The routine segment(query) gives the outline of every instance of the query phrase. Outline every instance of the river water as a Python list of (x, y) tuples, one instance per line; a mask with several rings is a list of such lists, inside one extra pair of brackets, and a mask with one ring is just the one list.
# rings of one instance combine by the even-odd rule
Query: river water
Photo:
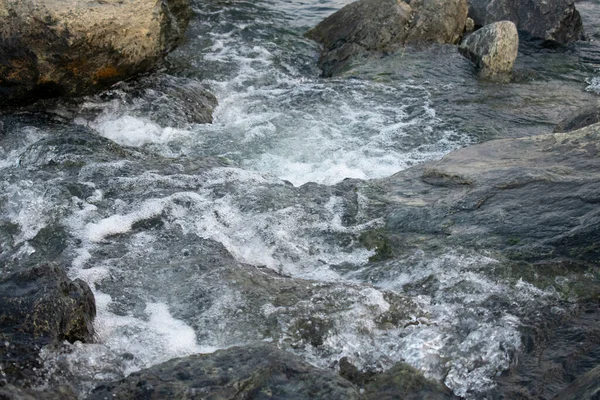
[[(418, 252), (374, 270), (369, 260), (374, 253), (360, 245), (360, 233), (382, 226), (382, 216), (369, 211), (368, 198), (359, 191), (351, 202), (341, 183), (345, 178), (378, 179), (427, 160), (435, 160), (455, 149), (486, 140), (548, 132), (567, 113), (597, 100), (599, 58), (593, 41), (561, 49), (521, 48), (513, 81), (505, 86), (478, 81), (473, 66), (451, 46), (435, 46), (418, 52), (409, 48), (383, 59), (362, 60), (338, 78), (322, 79), (316, 64), (318, 47), (302, 34), (349, 0), (269, 1), (197, 1), (185, 44), (169, 56), (166, 69), (158, 74), (173, 84), (211, 90), (219, 100), (212, 124), (190, 124), (173, 100), (150, 87), (129, 98), (118, 87), (104, 95), (89, 98), (66, 123), (59, 107), (48, 114), (17, 112), (1, 115), (4, 133), (0, 140), (0, 223), (2, 227), (0, 260), (8, 270), (22, 264), (53, 260), (68, 266), (70, 277), (86, 280), (94, 292), (98, 308), (96, 344), (76, 344), (43, 351), (49, 383), (65, 379), (77, 387), (82, 397), (101, 380), (118, 378), (175, 357), (261, 341), (273, 341), (320, 367), (333, 368), (344, 355), (362, 369), (381, 370), (403, 360), (450, 387), (458, 395), (476, 399), (495, 385), (494, 378), (509, 366), (521, 347), (519, 309), (549, 305), (557, 295), (520, 281), (508, 283), (487, 275), (497, 261), (487, 255), (450, 248), (433, 258)], [(252, 286), (256, 271), (275, 282), (307, 287), (296, 304), (281, 306)], [(405, 323), (384, 328), (373, 323), (373, 315), (383, 315), (393, 307), (390, 295), (405, 306)], [(302, 340), (300, 318), (308, 316), (329, 331), (321, 340)], [(510, 299), (512, 306), (499, 312), (490, 305), (490, 298)], [(594, 18), (598, 12), (592, 3), (577, 3)], [(597, 29), (591, 22), (587, 33), (594, 39)], [(420, 284), (435, 275), (438, 285)], [(263, 326), (275, 320), (268, 332)], [(353, 206), (353, 219), (346, 218)]]

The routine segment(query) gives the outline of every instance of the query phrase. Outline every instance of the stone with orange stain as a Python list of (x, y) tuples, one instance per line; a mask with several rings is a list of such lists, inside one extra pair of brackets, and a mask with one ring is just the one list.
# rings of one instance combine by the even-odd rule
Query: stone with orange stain
[[(104, 0), (100, 3), (96, 0), (0, 0), (0, 89), (9, 94), (0, 99), (0, 104), (32, 100), (27, 97), (43, 85), (51, 84), (59, 93), (74, 96), (93, 93), (131, 75), (148, 71), (160, 64), (165, 54), (174, 49), (182, 38), (190, 17), (189, 0)], [(7, 88), (1, 86), (10, 79), (11, 86)], [(29, 69), (28, 74), (20, 69)], [(32, 69), (38, 74), (31, 74)]]
[(111, 80), (109, 79), (119, 78), (122, 74), (113, 66), (107, 66), (97, 71), (95, 77), (95, 81), (98, 82), (105, 80)]

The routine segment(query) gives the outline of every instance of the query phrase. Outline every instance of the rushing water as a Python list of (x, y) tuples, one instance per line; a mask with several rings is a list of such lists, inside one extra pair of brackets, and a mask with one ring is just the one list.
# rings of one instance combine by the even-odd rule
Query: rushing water
[[(129, 373), (175, 357), (258, 341), (272, 341), (321, 367), (332, 367), (345, 355), (361, 368), (383, 369), (402, 359), (448, 385), (457, 395), (474, 397), (494, 386), (494, 377), (509, 366), (520, 345), (519, 316), (524, 307), (542, 307), (557, 295), (520, 282), (504, 282), (489, 275), (496, 261), (487, 255), (450, 248), (435, 256), (418, 253), (374, 267), (368, 262), (373, 253), (359, 245), (360, 232), (382, 226), (381, 215), (369, 211), (368, 198), (359, 190), (353, 195), (334, 185), (348, 178), (369, 179), (385, 177), (423, 161), (437, 159), (452, 150), (483, 140), (547, 132), (567, 112), (595, 99), (597, 54), (593, 43), (555, 50), (522, 47), (513, 84), (499, 85), (477, 81), (473, 67), (450, 46), (436, 46), (418, 53), (409, 49), (384, 59), (364, 61), (339, 78), (322, 79), (316, 66), (317, 46), (302, 36), (306, 30), (349, 1), (231, 1), (195, 1), (195, 14), (185, 43), (169, 57), (167, 72), (177, 82), (207, 87), (219, 98), (213, 124), (192, 124), (170, 112), (168, 101), (150, 90), (127, 103), (117, 87), (107, 96), (88, 98), (73, 123), (57, 123), (51, 117), (14, 114), (2, 116), (4, 135), (0, 142), (1, 261), (7, 266), (53, 258), (69, 266), (70, 276), (84, 279), (94, 291), (98, 308), (96, 344), (78, 344), (44, 352), (47, 371), (59, 370), (84, 394), (102, 379), (117, 379)], [(245, 281), (277, 286), (288, 280), (301, 288), (297, 304), (280, 305)], [(298, 336), (302, 319), (308, 316), (331, 331), (323, 340), (308, 346)], [(373, 315), (387, 314), (395, 303), (405, 304), (405, 324), (383, 327), (373, 323)], [(490, 306), (490, 298), (504, 299), (512, 305), (499, 311)], [(277, 324), (269, 334), (262, 328), (275, 320)], [(351, 222), (345, 217), (353, 209)]]

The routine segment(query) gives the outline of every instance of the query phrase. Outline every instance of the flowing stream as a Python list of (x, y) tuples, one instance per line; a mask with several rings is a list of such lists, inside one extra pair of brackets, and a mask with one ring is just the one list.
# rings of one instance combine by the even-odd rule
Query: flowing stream
[[(419, 52), (409, 49), (381, 60), (365, 60), (339, 78), (323, 79), (316, 65), (318, 46), (302, 36), (308, 29), (350, 0), (258, 1), (197, 1), (186, 42), (170, 56), (162, 77), (175, 85), (209, 89), (219, 99), (212, 124), (190, 124), (179, 106), (150, 87), (129, 101), (119, 86), (101, 96), (89, 97), (71, 123), (58, 122), (54, 116), (17, 113), (1, 116), (5, 134), (0, 138), (0, 259), (6, 266), (52, 259), (68, 266), (70, 277), (85, 279), (95, 294), (98, 309), (95, 344), (74, 344), (43, 352), (50, 378), (58, 370), (84, 394), (104, 379), (115, 379), (175, 357), (261, 341), (274, 342), (320, 367), (333, 368), (344, 355), (360, 368), (381, 370), (403, 360), (444, 383), (458, 395), (474, 398), (494, 386), (494, 377), (509, 367), (521, 345), (519, 309), (549, 304), (557, 295), (520, 281), (509, 283), (488, 274), (497, 262), (488, 255), (448, 248), (435, 257), (419, 253), (372, 268), (369, 259), (374, 253), (360, 245), (360, 233), (382, 227), (382, 216), (369, 211), (368, 195), (344, 192), (344, 178), (377, 179), (483, 140), (549, 132), (565, 113), (596, 100), (598, 55), (594, 44), (583, 43), (564, 49), (521, 48), (513, 83), (504, 86), (477, 81), (473, 67), (450, 46), (435, 46)], [(297, 301), (282, 305), (252, 286), (262, 278), (266, 287), (289, 281), (302, 288)], [(385, 327), (373, 322), (373, 315), (385, 315), (402, 303), (405, 323)], [(300, 334), (308, 317), (313, 330), (329, 332), (311, 342)], [(504, 299), (512, 305), (499, 311), (489, 299)]]

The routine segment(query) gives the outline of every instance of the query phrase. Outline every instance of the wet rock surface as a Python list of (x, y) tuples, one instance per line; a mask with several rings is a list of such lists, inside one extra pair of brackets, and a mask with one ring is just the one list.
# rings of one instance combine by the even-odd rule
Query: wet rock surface
[(558, 394), (554, 399), (561, 400), (590, 399), (597, 399), (600, 395), (600, 365), (592, 370), (580, 377), (566, 389)]
[(49, 400), (76, 400), (77, 398), (76, 394), (67, 386), (56, 388), (41, 389), (37, 390), (19, 387), (8, 384), (0, 387), (0, 399), (5, 400), (36, 400), (40, 399)]
[(249, 398), (260, 399), (275, 398), (298, 399), (359, 399), (359, 393), (350, 383), (331, 371), (317, 369), (298, 358), (282, 351), (271, 345), (257, 345), (248, 347), (235, 347), (206, 355), (201, 355), (172, 360), (132, 375), (120, 382), (101, 385), (90, 395), (89, 400), (101, 400), (114, 398), (127, 399), (145, 398), (150, 399), (177, 398), (195, 399), (210, 398)]
[(554, 131), (555, 133), (562, 132), (570, 132), (600, 122), (600, 104), (596, 104), (587, 107), (583, 109), (577, 110), (567, 116), (555, 126)]
[(473, 19), (476, 26), (484, 26), (498, 21), (507, 20), (514, 22), (518, 30), (524, 33), (530, 38), (562, 44), (566, 44), (583, 38), (583, 27), (581, 18), (573, 0), (532, 0), (515, 2), (510, 0), (469, 0), (469, 17)]
[(513, 68), (514, 62), (518, 53), (518, 44), (519, 42), (517, 30), (513, 22), (507, 21), (503, 21), (488, 25), (467, 37), (459, 46), (459, 51), (466, 57), (475, 63), (476, 66), (481, 70), (480, 74), (485, 78), (501, 81), (506, 81)]
[(22, 384), (36, 383), (36, 370), (41, 366), (38, 353), (42, 346), (59, 343), (65, 340), (71, 342), (77, 341), (92, 342), (94, 332), (92, 322), (96, 311), (94, 297), (87, 285), (81, 280), (70, 281), (59, 266), (52, 264), (42, 264), (3, 276), (0, 282), (0, 303), (2, 307), (0, 314), (0, 334), (3, 344), (0, 349), (0, 359), (5, 379)]
[(363, 399), (389, 399), (400, 398), (409, 400), (426, 399), (436, 400), (439, 399), (458, 399), (448, 388), (437, 382), (426, 379), (419, 371), (404, 363), (398, 363), (388, 370), (382, 373), (366, 373), (360, 371), (345, 359), (340, 359), (340, 375), (354, 383), (362, 389), (361, 394)]
[[(457, 399), (449, 390), (441, 385), (426, 379), (422, 374), (413, 368), (401, 363), (383, 373), (361, 374), (357, 371), (353, 375), (348, 373), (348, 367), (339, 376), (335, 371), (319, 369), (303, 361), (298, 357), (283, 351), (271, 344), (257, 344), (244, 347), (234, 347), (211, 354), (191, 356), (170, 361), (136, 373), (118, 382), (106, 383), (97, 387), (88, 398), (92, 400), (102, 400), (116, 397), (122, 399), (136, 399), (141, 397), (149, 399), (172, 397), (191, 399), (214, 398), (246, 398), (261, 399), (271, 398), (304, 399), (392, 399), (400, 397), (404, 399)], [(353, 379), (352, 383), (341, 376)]]
[(598, 369), (597, 364), (600, 357), (600, 328), (597, 323), (600, 312), (598, 299), (594, 301), (583, 301), (568, 314), (557, 312), (539, 316), (537, 323), (525, 327), (525, 343), (524, 350), (513, 367), (497, 378), (498, 386), (487, 394), (491, 399), (594, 399), (600, 389), (598, 381)]
[[(384, 398), (453, 398), (445, 387), (466, 398), (550, 398), (573, 387), (589, 389), (585, 374), (597, 365), (597, 304), (600, 282), (597, 245), (598, 132), (593, 126), (575, 132), (489, 142), (452, 153), (439, 162), (426, 162), (458, 147), (494, 138), (516, 138), (549, 131), (563, 112), (594, 99), (594, 93), (582, 91), (597, 59), (594, 43), (578, 43), (565, 50), (523, 46), (515, 81), (506, 86), (476, 80), (472, 66), (449, 44), (408, 50), (377, 60), (400, 62), (355, 79), (318, 79), (314, 60), (315, 44), (301, 37), (307, 26), (290, 28), (298, 19), (278, 20), (270, 2), (195, 2), (198, 23), (183, 63), (174, 62), (186, 78), (154, 75), (120, 85), (79, 105), (38, 112), (20, 109), (0, 116), (5, 131), (0, 138), (0, 262), (8, 275), (50, 260), (70, 266), (69, 275), (87, 281), (97, 298), (96, 343), (51, 343), (35, 353), (35, 365), (48, 388), (69, 385), (83, 399), (102, 381), (97, 393), (142, 397), (138, 389), (163, 399), (204, 379), (217, 381), (217, 392), (276, 397), (277, 390), (310, 390), (310, 383), (297, 377), (318, 375), (329, 393)], [(281, 149), (274, 137), (286, 142), (287, 165), (322, 177), (322, 162), (332, 166), (341, 179), (351, 166), (362, 173), (364, 166), (338, 160), (397, 160), (413, 149), (417, 156), (393, 171), (423, 162), (391, 177), (372, 181), (348, 179), (336, 184), (289, 184), (277, 168), (244, 163), (257, 154), (271, 156)], [(221, 101), (213, 126), (196, 125), (195, 105), (213, 104), (200, 90), (205, 77)], [(3, 395), (35, 396), (37, 388), (19, 389), (8, 385)], [(186, 373), (197, 362), (210, 367), (205, 375)], [(315, 168), (308, 152), (325, 148)], [(466, 141), (461, 140), (462, 128), (476, 133)], [(241, 347), (198, 357), (232, 345)], [(8, 376), (19, 385), (19, 371)], [(251, 375), (258, 364), (262, 376)], [(301, 137), (286, 136), (296, 129)]]
[(529, 333), (527, 345), (515, 366), (498, 378), (498, 387), (490, 393), (492, 398), (555, 399), (553, 398), (592, 399), (599, 389), (597, 378), (598, 368), (594, 368), (600, 358), (600, 329), (597, 323), (600, 316), (600, 304), (597, 299), (592, 301), (583, 301), (568, 315), (545, 315), (545, 322), (529, 326)]
[(598, 142), (600, 127), (595, 125), (574, 132), (543, 135), (519, 139), (492, 141), (453, 152), (438, 162), (408, 170), (382, 181), (382, 187), (386, 187), (385, 199), (389, 202), (390, 211), (386, 220), (387, 230), (406, 235), (438, 235), (446, 243), (458, 243), (479, 248), (496, 249), (514, 259), (529, 260), (568, 259), (583, 263), (598, 263), (600, 255), (598, 221), (600, 211), (597, 206), (600, 193), (597, 193), (599, 174)]
[(466, 21), (467, 5), (465, 0), (420, 0), (409, 2), (386, 0), (360, 0), (345, 7), (333, 14), (307, 33), (307, 36), (323, 45), (323, 49), (319, 63), (324, 76), (332, 76), (344, 69), (352, 57), (371, 52), (392, 52), (407, 44), (444, 43), (456, 43), (462, 35)]
[(81, 1), (77, 0), (63, 1), (45, 0), (40, 2), (5, 0), (0, 5), (0, 105), (30, 102), (38, 98), (65, 96), (75, 96), (92, 93), (133, 75), (155, 68), (161, 61), (166, 53), (173, 49), (182, 39), (190, 17), (189, 1), (185, 0), (154, 1), (142, 0), (127, 2), (113, 0), (100, 2), (92, 0)]

